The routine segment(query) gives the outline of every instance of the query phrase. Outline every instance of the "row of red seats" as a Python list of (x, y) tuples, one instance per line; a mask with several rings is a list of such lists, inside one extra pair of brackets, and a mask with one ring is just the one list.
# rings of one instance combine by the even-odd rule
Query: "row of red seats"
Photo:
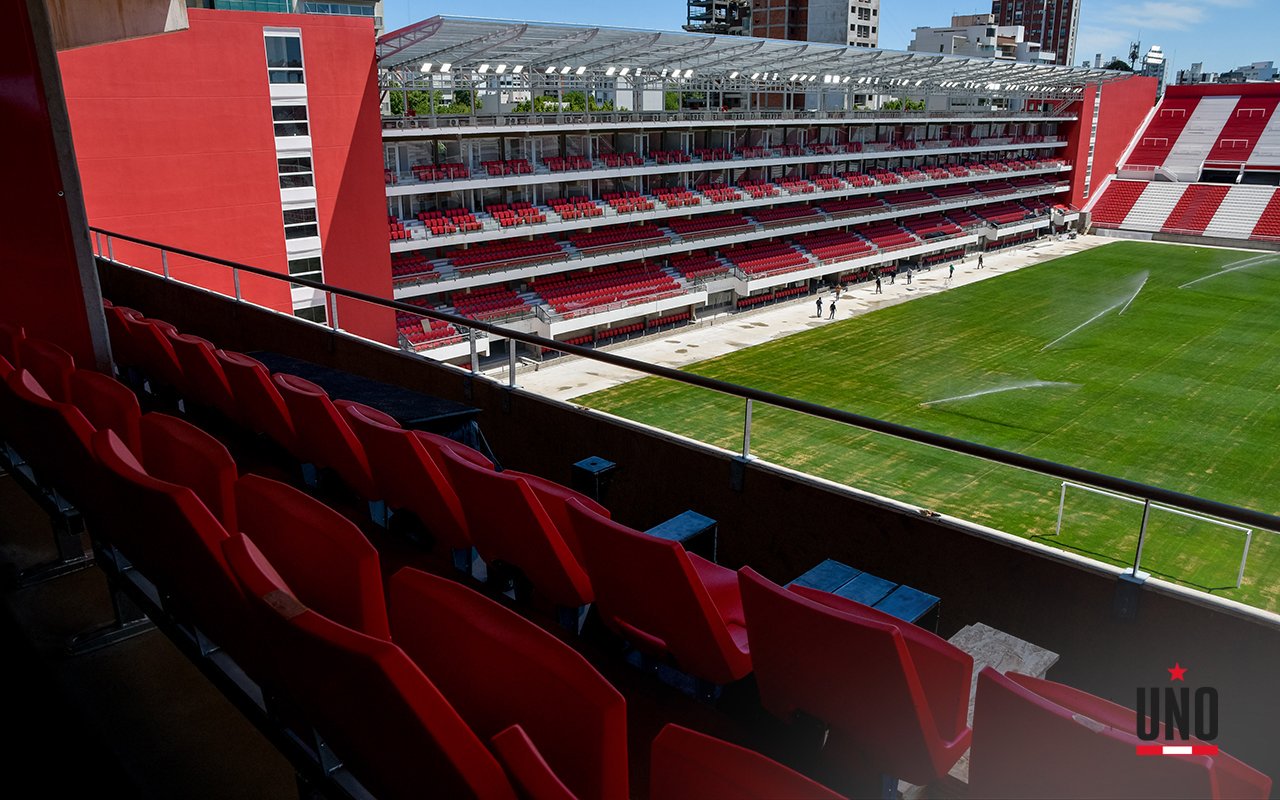
[(754, 199), (759, 199), (770, 197), (778, 196), (780, 193), (779, 189), (771, 182), (762, 180), (751, 180), (743, 179), (738, 182), (738, 186), (748, 193)]
[(827, 231), (807, 234), (796, 238), (794, 242), (822, 261), (834, 260), (843, 260), (871, 253), (874, 248), (864, 239), (852, 231)]
[(833, 216), (840, 216), (855, 213), (873, 212), (885, 209), (885, 202), (879, 197), (865, 195), (843, 199), (821, 201), (820, 206), (825, 212)]
[(687, 321), (691, 319), (691, 314), (687, 311), (647, 320), (646, 327), (651, 329), (664, 327), (678, 324)]
[(1010, 224), (1022, 221), (1031, 216), (1030, 212), (1021, 205), (1014, 203), (1000, 203), (991, 205), (976, 207), (975, 212), (988, 221), (998, 225)]
[(668, 221), (669, 228), (685, 238), (707, 235), (713, 235), (734, 230), (746, 229), (750, 227), (750, 222), (743, 216), (739, 214), (727, 213), (696, 216), (685, 219), (676, 219)]
[(534, 170), (531, 164), (525, 159), (510, 159), (508, 160), (494, 160), (481, 162), (481, 166), (489, 176), (496, 177), (507, 175), (532, 174)]
[(962, 233), (961, 228), (941, 214), (935, 214), (902, 221), (903, 227), (924, 240), (955, 235)]
[(858, 231), (880, 250), (892, 249), (919, 243), (918, 239), (912, 234), (893, 222), (880, 222)]
[(559, 198), (548, 198), (547, 203), (563, 220), (570, 220), (603, 216), (603, 210), (593, 201), (583, 197), (561, 197)]
[(412, 165), (410, 170), (415, 179), (422, 181), (445, 180), (466, 178), (470, 176), (469, 170), (464, 164), (456, 163), (442, 163), (438, 164)]
[(533, 287), (559, 314), (612, 303), (633, 301), (679, 290), (680, 286), (672, 277), (656, 266), (644, 261), (639, 261), (608, 266), (593, 270), (582, 270), (539, 278), (533, 283)]
[(751, 216), (758, 222), (766, 226), (776, 223), (788, 223), (799, 220), (820, 216), (818, 210), (813, 206), (806, 204), (793, 204), (766, 208), (751, 209)]
[(724, 148), (694, 148), (694, 155), (702, 161), (713, 161), (732, 160), (733, 156), (731, 152)]
[(398, 219), (393, 216), (388, 217), (390, 241), (409, 239), (410, 236), (404, 225)]
[(564, 251), (555, 239), (535, 238), (531, 240), (510, 240), (480, 243), (464, 250), (455, 250), (446, 254), (453, 266), (461, 270), (482, 266), (502, 265), (515, 262), (526, 263), (539, 263), (561, 257)]
[(696, 186), (702, 195), (707, 198), (712, 202), (718, 203), (723, 202), (736, 202), (741, 200), (742, 196), (735, 188), (727, 186), (721, 183), (709, 183)]
[(652, 151), (651, 156), (657, 164), (688, 163), (692, 160), (691, 156), (686, 152), (679, 150), (672, 150), (670, 151)]
[(694, 206), (701, 204), (701, 197), (682, 187), (655, 187), (653, 193), (667, 208), (674, 208)]
[(574, 247), (580, 250), (599, 250), (607, 248), (618, 248), (643, 242), (647, 243), (667, 239), (661, 228), (649, 223), (642, 223), (633, 225), (616, 226), (588, 232), (573, 232), (568, 239)]
[(821, 191), (838, 191), (846, 188), (846, 184), (840, 180), (836, 178), (828, 176), (814, 176), (813, 181)]
[(392, 253), (392, 270), (393, 282), (405, 282), (411, 280), (422, 280), (439, 276), (430, 260), (420, 252)]
[(920, 257), (920, 264), (929, 267), (942, 263), (963, 260), (965, 253), (963, 249), (932, 253), (924, 255)]
[(644, 157), (636, 153), (626, 153), (622, 154), (605, 154), (600, 157), (606, 167), (642, 166), (646, 163)]
[(633, 323), (631, 324), (605, 329), (598, 332), (596, 336), (596, 341), (602, 341), (641, 332), (645, 329), (644, 323)]
[(724, 264), (713, 254), (706, 252), (693, 252), (672, 257), (669, 261), (669, 265), (687, 279), (696, 280), (727, 274), (730, 268)]
[(858, 188), (874, 186), (878, 183), (875, 178), (871, 175), (854, 172), (846, 172), (840, 174), (840, 178), (851, 187)]
[(616, 211), (622, 213), (627, 213), (654, 210), (654, 203), (647, 196), (635, 191), (625, 191), (623, 192), (609, 192), (602, 194), (601, 198)]
[(459, 315), (481, 320), (490, 321), (524, 315), (529, 312), (528, 302), (513, 290), (503, 285), (496, 285), (477, 288), (465, 293), (454, 293), (449, 300)]
[(788, 271), (808, 265), (808, 260), (790, 244), (781, 242), (757, 242), (749, 244), (735, 246), (722, 251), (724, 258), (746, 273), (752, 275), (764, 275)]
[(593, 168), (593, 164), (590, 158), (583, 156), (554, 156), (543, 159), (544, 163), (552, 172), (558, 172), (576, 170), (588, 170)]
[[(570, 647), (513, 612), (452, 581), (407, 568), (393, 575), (384, 594), (379, 553), (350, 520), (290, 486), (255, 475), (242, 475), (223, 443), (182, 419), (155, 412), (143, 415), (133, 392), (110, 377), (76, 368), (64, 350), (23, 339), (18, 342), (19, 369), (2, 356), (4, 436), (77, 503), (102, 546), (119, 552), (168, 598), (163, 611), (215, 643), (256, 683), (280, 693), (290, 706), (289, 725), (312, 724), (365, 789), (385, 799), (419, 796), (425, 787), (448, 796), (625, 798), (628, 790), (626, 701)], [(376, 488), (422, 495), (427, 487), (412, 478), (439, 460), (468, 463), (457, 471), (498, 476), (480, 454), (442, 437), (403, 430), (395, 420), (369, 407), (330, 399), (317, 386), (289, 374), (270, 375), (260, 363), (168, 328), (163, 335), (176, 345), (193, 339), (191, 349), (172, 350), (172, 369), (218, 380), (238, 421), (253, 430), (254, 408), (301, 434), (315, 432), (342, 439), (350, 454), (405, 471)], [(663, 797), (697, 797), (752, 773), (770, 790), (826, 798), (837, 796), (759, 755), (671, 725), (653, 743), (652, 781)], [(523, 485), (532, 480), (547, 497), (579, 498), (582, 508), (608, 513), (584, 497), (529, 476), (501, 473)], [(122, 309), (115, 326), (121, 353), (137, 342), (119, 335), (120, 325), (156, 329), (166, 325)], [(50, 441), (66, 444), (50, 454), (39, 445)]]
[(758, 147), (741, 147), (735, 148), (734, 153), (744, 158), (765, 158), (769, 153), (768, 148), (756, 146)]
[(811, 193), (815, 191), (815, 185), (807, 180), (796, 178), (783, 178), (777, 182), (780, 187), (793, 194), (804, 193)]
[(512, 209), (490, 207), (489, 212), (499, 223), (501, 227), (510, 227), (525, 224), (539, 224), (547, 221), (546, 214), (533, 207), (510, 208)]
[[(552, 683), (578, 693), (598, 675), (589, 667), (568, 675), (569, 649), (543, 633), (546, 646), (508, 659), (517, 618), (493, 604), (447, 581), (402, 572), (392, 579), (391, 606), (386, 607), (375, 552), (352, 525), (300, 493), (282, 494), (256, 479), (247, 487), (236, 482), (235, 465), (220, 444), (188, 425), (141, 420), (160, 445), (142, 447), (143, 463), (127, 456), (114, 431), (85, 422), (77, 451), (75, 418), (42, 391), (26, 368), (74, 378), (75, 368), (30, 357), (33, 350), (18, 343), (21, 370), (5, 364), (5, 438), (43, 434), (30, 449), (87, 497), (109, 498), (109, 513), (93, 513), (142, 573), (161, 577), (159, 584), (253, 675), (285, 689), (296, 711), (319, 720), (339, 754), (386, 796), (414, 796), (423, 786), (456, 780), (470, 792), (482, 777), (500, 787), (501, 769), (484, 772), (484, 740), (471, 747), (479, 723), (453, 716), (451, 698), (479, 690), (496, 696), (468, 701), (506, 716), (492, 731), (520, 724), (518, 740), (547, 772), (573, 788), (555, 796), (604, 796), (577, 788), (579, 779), (591, 786), (617, 762), (608, 756), (565, 760), (539, 751), (563, 735), (564, 693), (542, 698), (526, 683), (532, 663), (551, 664)], [(1226, 755), (1193, 761), (1134, 759), (1134, 712), (1056, 683), (982, 671), (972, 731), (966, 726), (972, 659), (935, 635), (845, 598), (800, 587), (781, 588), (745, 567), (736, 574), (687, 553), (677, 543), (645, 535), (611, 520), (607, 510), (560, 487), (566, 528), (595, 589), (600, 619), (619, 635), (707, 681), (726, 683), (754, 671), (763, 707), (786, 720), (803, 713), (831, 730), (825, 757), (836, 763), (867, 760), (878, 770), (923, 785), (943, 776), (972, 742), (971, 789), (981, 796), (1026, 796), (1028, 792), (1080, 794), (1083, 779), (1101, 795), (1179, 795), (1193, 780), (1195, 793), (1266, 797), (1271, 781)], [(456, 444), (402, 431), (378, 412), (351, 404), (341, 408), (291, 375), (265, 380), (265, 369), (242, 357), (258, 383), (279, 386), (278, 414), (291, 414), (300, 434), (312, 422), (350, 433), (349, 450), (376, 454), (379, 442), (433, 443), (449, 467), (464, 507), (494, 499), (494, 491), (470, 492), (465, 475), (494, 476)], [(111, 315), (113, 336), (124, 325), (118, 352), (139, 352), (177, 333), (123, 312)], [(473, 683), (481, 658), (461, 658), (477, 640), (484, 655), (520, 669), (522, 692)], [(419, 697), (438, 697), (428, 718), (391, 714), (406, 680)], [(182, 354), (202, 357), (192, 375), (225, 361), (207, 342), (197, 340)], [(138, 512), (155, 510), (156, 527), (138, 531), (132, 524)], [(245, 599), (263, 627), (238, 624)], [(412, 665), (421, 653), (431, 664), (391, 671), (388, 659)], [(408, 765), (398, 750), (380, 750), (407, 743), (418, 758)], [(64, 429), (69, 446), (48, 448), (48, 439)], [(151, 457), (172, 485), (146, 474)], [(553, 736), (542, 739), (539, 713), (552, 722)], [(346, 691), (333, 703), (334, 670)], [(183, 377), (188, 371), (171, 348), (172, 366)], [(1091, 769), (1082, 777), (1076, 757), (1084, 752)], [(448, 597), (417, 605), (407, 602), (439, 593)], [(328, 536), (316, 538), (313, 528), (331, 521)], [(448, 626), (436, 635), (421, 632), (429, 624)], [(522, 769), (507, 773), (528, 789)], [(91, 457), (74, 463), (74, 453), (88, 449)], [(316, 541), (347, 543), (328, 551)], [(403, 479), (419, 495), (423, 482)], [(186, 475), (197, 491), (181, 488)], [(509, 752), (494, 736), (497, 754)]]

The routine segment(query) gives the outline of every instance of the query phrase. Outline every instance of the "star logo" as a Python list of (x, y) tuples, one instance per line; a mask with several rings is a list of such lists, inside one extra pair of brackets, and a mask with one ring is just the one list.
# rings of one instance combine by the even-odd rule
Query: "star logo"
[(1175, 662), (1175, 666), (1166, 670), (1170, 672), (1170, 681), (1181, 681), (1185, 682), (1184, 676), (1188, 669), (1181, 667), (1179, 663)]

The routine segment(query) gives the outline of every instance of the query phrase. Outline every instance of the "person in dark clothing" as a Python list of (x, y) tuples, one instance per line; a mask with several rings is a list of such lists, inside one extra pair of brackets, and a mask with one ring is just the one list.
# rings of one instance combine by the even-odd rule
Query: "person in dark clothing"
[(817, 309), (816, 316), (820, 319), (822, 315), (823, 303), (820, 296), (816, 300), (816, 305)]
[(878, 294), (882, 293), (882, 287), (881, 278), (878, 274), (875, 279), (875, 288), (874, 293)]
[(983, 255), (980, 253), (977, 260), (977, 268), (981, 270), (984, 266), (983, 259)]
[(830, 320), (835, 318), (836, 308), (836, 302), (833, 298), (830, 303), (829, 310), (829, 314), (828, 319)]

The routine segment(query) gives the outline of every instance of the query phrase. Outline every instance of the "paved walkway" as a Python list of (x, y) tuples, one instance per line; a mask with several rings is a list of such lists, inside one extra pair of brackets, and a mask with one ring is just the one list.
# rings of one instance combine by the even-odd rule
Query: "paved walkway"
[[(822, 318), (815, 316), (815, 296), (805, 296), (754, 312), (717, 314), (691, 325), (608, 348), (609, 352), (660, 366), (681, 367), (822, 325), (835, 324), (827, 319), (832, 292), (824, 292)], [(1098, 236), (1079, 236), (1073, 240), (1040, 240), (1031, 244), (984, 255), (984, 268), (979, 271), (975, 255), (956, 265), (954, 279), (949, 281), (945, 265), (915, 274), (910, 285), (903, 274), (893, 283), (882, 280), (882, 294), (874, 294), (874, 284), (860, 284), (837, 300), (836, 322), (923, 296), (988, 279), (1050, 259), (1117, 241)], [(518, 374), (518, 385), (551, 398), (566, 400), (643, 377), (639, 373), (580, 358), (563, 357)], [(505, 367), (491, 372), (496, 378), (505, 379)]]

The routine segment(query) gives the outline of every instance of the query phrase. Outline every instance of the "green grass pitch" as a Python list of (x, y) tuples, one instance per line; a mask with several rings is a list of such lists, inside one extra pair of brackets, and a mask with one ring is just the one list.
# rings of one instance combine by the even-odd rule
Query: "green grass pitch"
[[(1280, 486), (1280, 256), (1180, 288), (1256, 253), (1121, 241), (692, 365), (698, 374), (1275, 514)], [(759, 405), (754, 410), (752, 453), (773, 462), (1124, 566), (1131, 565), (1142, 507), (1070, 490), (1061, 534), (1055, 534), (1060, 481)], [(1243, 586), (1234, 589), (1243, 543), (1242, 533), (1153, 511), (1142, 567), (1159, 576), (1270, 610), (1280, 609), (1280, 534), (1255, 530)], [(740, 400), (652, 377), (580, 398), (580, 403), (730, 449), (740, 449), (743, 411)], [(1050, 384), (943, 402), (934, 401), (1036, 380)], [(1046, 350), (1047, 345), (1108, 308), (1100, 317)], [(1146, 276), (1147, 281), (1129, 307), (1120, 309)]]

